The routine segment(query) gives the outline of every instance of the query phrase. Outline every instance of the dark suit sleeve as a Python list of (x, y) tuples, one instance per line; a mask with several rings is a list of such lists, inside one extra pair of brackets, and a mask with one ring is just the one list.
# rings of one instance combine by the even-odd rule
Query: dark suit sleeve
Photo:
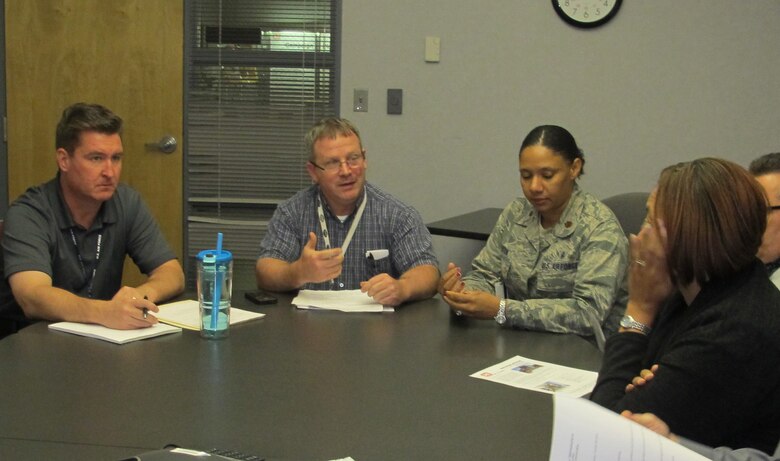
[[(769, 382), (775, 383), (775, 370), (768, 370), (766, 357), (761, 345), (769, 344), (760, 332), (744, 323), (738, 325), (714, 316), (699, 322), (663, 346), (663, 352), (655, 359), (643, 357), (648, 339), (642, 335), (627, 332), (615, 335), (607, 343), (603, 365), (595, 388), (591, 396), (592, 400), (615, 411), (652, 412), (666, 422), (674, 433), (711, 446), (729, 445), (739, 447), (749, 439), (755, 442), (761, 437), (754, 433), (757, 422), (766, 417), (758, 414), (760, 408), (774, 405), (772, 390), (767, 388), (755, 371), (764, 369)], [(625, 387), (639, 371), (652, 365), (648, 360), (657, 360), (659, 368), (653, 379), (643, 386), (626, 394)]]
[(624, 397), (626, 396), (625, 387), (642, 370), (642, 359), (646, 352), (648, 345), (648, 337), (642, 334), (629, 332), (614, 334), (606, 341), (604, 357), (596, 385), (590, 396), (591, 400), (614, 411), (619, 412), (625, 409)]

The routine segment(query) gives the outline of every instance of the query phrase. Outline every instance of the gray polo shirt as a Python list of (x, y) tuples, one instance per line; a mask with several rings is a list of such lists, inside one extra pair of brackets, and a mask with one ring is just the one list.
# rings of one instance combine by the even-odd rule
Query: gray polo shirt
[[(104, 203), (91, 227), (86, 230), (73, 221), (62, 197), (58, 176), (43, 185), (30, 188), (11, 205), (6, 216), (4, 235), (2, 241), (4, 275), (0, 288), (0, 314), (16, 316), (22, 312), (14, 301), (7, 280), (8, 276), (20, 271), (39, 271), (50, 275), (54, 286), (85, 297), (91, 293), (91, 298), (109, 300), (121, 287), (124, 258), (128, 254), (145, 275), (166, 262), (176, 258), (150, 211), (136, 191), (121, 183), (110, 200)], [(100, 253), (97, 258), (99, 239)]]

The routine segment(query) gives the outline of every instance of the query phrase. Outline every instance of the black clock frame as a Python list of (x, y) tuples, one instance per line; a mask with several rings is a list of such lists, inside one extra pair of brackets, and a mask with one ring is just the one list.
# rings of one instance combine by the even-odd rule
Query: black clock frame
[(561, 19), (574, 27), (587, 29), (601, 26), (608, 22), (616, 15), (622, 4), (622, 0), (615, 0), (615, 6), (609, 13), (597, 21), (589, 22), (581, 22), (570, 17), (560, 8), (559, 2), (564, 0), (551, 0), (554, 9)]

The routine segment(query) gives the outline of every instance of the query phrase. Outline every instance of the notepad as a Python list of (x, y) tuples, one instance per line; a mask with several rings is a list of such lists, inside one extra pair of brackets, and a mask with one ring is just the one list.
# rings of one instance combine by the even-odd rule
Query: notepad
[(178, 327), (159, 323), (147, 328), (127, 330), (122, 330), (112, 329), (101, 325), (70, 322), (60, 322), (50, 324), (49, 328), (53, 330), (104, 340), (117, 344), (123, 344), (152, 337), (180, 332), (183, 330)]
[[(199, 304), (197, 300), (184, 300), (157, 306), (161, 309), (157, 313), (149, 312), (156, 316), (159, 321), (167, 324), (186, 329), (200, 331)], [(230, 325), (233, 325), (255, 319), (265, 317), (264, 313), (258, 313), (231, 307), (230, 312)]]

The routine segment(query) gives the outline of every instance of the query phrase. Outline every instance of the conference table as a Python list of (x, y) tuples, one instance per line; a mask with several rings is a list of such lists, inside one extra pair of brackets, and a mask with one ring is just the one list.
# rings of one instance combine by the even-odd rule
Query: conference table
[(499, 208), (485, 208), (479, 210), (433, 222), (426, 225), (431, 234), (452, 237), (456, 237), (477, 240), (486, 241), (490, 235), (503, 209)]
[(117, 460), (173, 444), (196, 449), (224, 448), (281, 460), (329, 460), (350, 456), (355, 460), (548, 460), (552, 424), (552, 396), (468, 376), (517, 355), (597, 372), (602, 356), (594, 345), (577, 336), (499, 328), (493, 321), (455, 317), (439, 297), (412, 303), (384, 313), (349, 313), (296, 309), (289, 294), (278, 294), (278, 304), (254, 307), (238, 291), (234, 296), (234, 306), (268, 314), (263, 318), (232, 326), (228, 339), (203, 340), (196, 331), (185, 331), (121, 345), (50, 330), (42, 321), (0, 341), (0, 459), (6, 460)]

